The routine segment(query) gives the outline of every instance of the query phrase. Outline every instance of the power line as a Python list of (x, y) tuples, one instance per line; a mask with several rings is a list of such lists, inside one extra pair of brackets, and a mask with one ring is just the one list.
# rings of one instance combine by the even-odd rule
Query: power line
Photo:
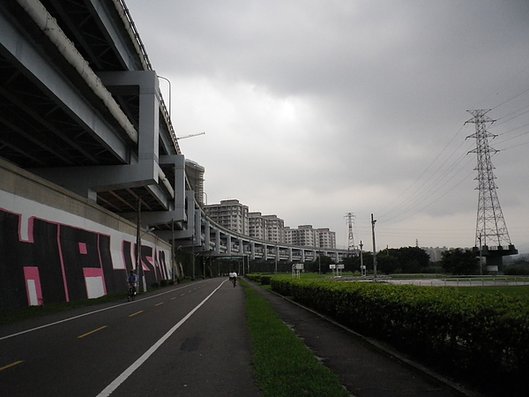
[[(499, 121), (501, 120), (501, 122), (497, 122), (495, 125), (498, 126), (506, 123), (507, 122), (511, 121), (527, 113), (529, 113), (529, 109), (527, 109), (527, 105), (524, 105), (524, 106), (513, 111), (497, 119)], [(526, 110), (521, 113), (517, 114), (517, 113), (522, 110)]]
[[(397, 195), (401, 197), (400, 201), (396, 204), (380, 214), (379, 219), (383, 218), (405, 205), (409, 202), (409, 195), (404, 195), (414, 188), (414, 192), (418, 192), (433, 181), (431, 175), (427, 181), (423, 182), (422, 179), (453, 142), (463, 129), (464, 125), (462, 125), (455, 133), (443, 148), (413, 182)], [(446, 159), (441, 164), (432, 175), (434, 175), (441, 169), (442, 165), (448, 161), (460, 148), (458, 147), (451, 151)]]
[[(429, 180), (422, 185), (420, 190), (418, 189), (414, 195), (403, 200), (399, 204), (379, 218), (384, 220), (385, 223), (402, 217), (414, 210), (417, 203), (424, 200), (429, 194), (436, 194), (458, 175), (463, 170), (455, 169), (460, 163), (467, 158), (467, 150), (465, 150), (456, 160), (449, 164), (449, 166), (442, 171), (441, 166), (437, 168), (435, 172), (430, 176)], [(447, 160), (449, 160), (455, 152), (454, 150)]]
[(494, 110), (501, 106), (502, 106), (510, 102), (515, 99), (516, 99), (529, 92), (529, 87), (518, 94), (502, 102), (491, 109), (492, 110)]

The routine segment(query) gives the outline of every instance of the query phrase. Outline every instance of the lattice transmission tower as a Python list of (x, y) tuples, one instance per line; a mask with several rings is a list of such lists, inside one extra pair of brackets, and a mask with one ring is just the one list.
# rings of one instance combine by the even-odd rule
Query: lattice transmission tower
[(479, 191), (475, 241), (475, 251), (479, 250), (482, 256), (487, 257), (487, 268), (491, 271), (497, 271), (503, 256), (517, 254), (516, 250), (511, 242), (497, 193), (496, 178), (493, 171), (494, 167), (491, 160), (491, 154), (499, 151), (489, 146), (489, 139), (498, 136), (487, 131), (486, 125), (495, 121), (486, 115), (491, 109), (467, 110), (473, 117), (464, 124), (471, 123), (475, 124), (475, 133), (466, 137), (476, 139), (476, 148), (468, 152), (477, 154), (477, 165), (475, 169), (479, 173), (475, 179), (479, 182), (476, 189)]
[(350, 213), (347, 213), (345, 217), (347, 222), (348, 230), (348, 250), (350, 255), (352, 250), (353, 253), (357, 252), (355, 250), (354, 236), (353, 231), (353, 227), (355, 219), (355, 215), (353, 213), (349, 212)]

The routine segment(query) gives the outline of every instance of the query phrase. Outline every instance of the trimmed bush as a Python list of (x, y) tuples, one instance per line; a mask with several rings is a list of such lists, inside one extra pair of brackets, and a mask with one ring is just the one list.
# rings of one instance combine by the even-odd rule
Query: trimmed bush
[(335, 319), (341, 323), (363, 334), (387, 341), (409, 352), (422, 356), (443, 366), (475, 378), (511, 380), (517, 382), (527, 382), (526, 376), (529, 371), (529, 303), (525, 300), (500, 294), (467, 295), (454, 288), (407, 286), (365, 283), (351, 283), (294, 279), (283, 277), (272, 277), (271, 284), (274, 290)]
[(247, 274), (246, 277), (248, 279), (261, 284), (262, 285), (270, 285), (271, 275), (256, 273), (252, 273), (254, 274)]

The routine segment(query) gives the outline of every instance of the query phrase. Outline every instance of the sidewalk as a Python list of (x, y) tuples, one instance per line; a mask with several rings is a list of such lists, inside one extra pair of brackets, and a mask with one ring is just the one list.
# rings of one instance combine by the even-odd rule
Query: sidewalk
[(354, 396), (363, 397), (410, 397), (421, 396), (436, 397), (459, 396), (479, 396), (453, 384), (448, 384), (441, 378), (433, 374), (427, 374), (409, 364), (382, 348), (371, 344), (359, 336), (284, 298), (266, 290), (251, 282), (250, 285), (269, 301), (282, 320), (292, 328), (295, 332), (324, 364), (338, 375), (342, 383)]

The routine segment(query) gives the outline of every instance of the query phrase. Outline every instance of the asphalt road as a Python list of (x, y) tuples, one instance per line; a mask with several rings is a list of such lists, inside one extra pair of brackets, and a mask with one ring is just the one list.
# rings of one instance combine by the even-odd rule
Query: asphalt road
[(133, 302), (121, 302), (91, 307), (12, 325), (0, 327), (0, 396), (6, 396), (257, 396), (261, 395), (252, 378), (250, 359), (249, 337), (244, 321), (244, 293), (241, 287), (234, 287), (224, 278), (206, 280), (162, 290), (139, 297)]

